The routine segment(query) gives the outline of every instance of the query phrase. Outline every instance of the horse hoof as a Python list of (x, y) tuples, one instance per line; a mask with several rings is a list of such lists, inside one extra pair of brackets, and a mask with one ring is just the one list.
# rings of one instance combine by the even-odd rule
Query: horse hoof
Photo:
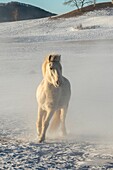
[(37, 141), (40, 143), (44, 141), (46, 139), (42, 138), (41, 138)]
[(43, 141), (40, 139), (37, 141), (40, 143)]

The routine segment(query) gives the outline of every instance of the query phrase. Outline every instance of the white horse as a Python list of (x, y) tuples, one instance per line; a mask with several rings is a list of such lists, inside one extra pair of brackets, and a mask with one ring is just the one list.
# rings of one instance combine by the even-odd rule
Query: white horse
[(43, 80), (42, 80), (37, 89), (36, 96), (38, 104), (38, 119), (36, 125), (37, 125), (37, 129), (39, 142), (41, 142), (45, 140), (45, 135), (51, 119), (52, 119), (51, 126), (50, 125), (51, 130), (55, 130), (56, 129), (61, 125), (61, 130), (63, 135), (67, 135), (66, 134), (65, 120), (69, 102), (71, 93), (70, 84), (70, 83), (66, 78), (62, 76), (62, 67), (60, 63), (60, 61), (61, 55), (55, 54), (51, 54), (45, 58), (44, 62), (42, 65)]

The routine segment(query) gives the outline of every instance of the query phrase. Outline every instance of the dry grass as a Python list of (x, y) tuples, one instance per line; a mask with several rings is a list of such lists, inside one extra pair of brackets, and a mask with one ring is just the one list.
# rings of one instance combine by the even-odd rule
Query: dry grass
[(70, 12), (57, 16), (51, 17), (51, 19), (64, 18), (74, 17), (82, 15), (87, 12), (88, 12), (96, 10), (101, 10), (108, 7), (113, 7), (113, 4), (110, 2), (107, 2), (103, 3), (99, 3), (95, 5), (97, 6), (91, 5), (90, 5), (86, 7), (82, 8), (82, 11), (78, 10), (74, 10)]

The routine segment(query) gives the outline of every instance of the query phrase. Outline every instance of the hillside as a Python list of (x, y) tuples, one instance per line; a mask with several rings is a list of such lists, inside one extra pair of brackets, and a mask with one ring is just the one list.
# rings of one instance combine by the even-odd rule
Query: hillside
[(57, 18), (66, 18), (78, 16), (82, 15), (87, 12), (98, 10), (102, 10), (106, 8), (110, 8), (108, 7), (112, 8), (113, 6), (113, 4), (110, 2), (107, 2), (103, 3), (99, 3), (95, 5), (97, 6), (91, 5), (87, 6), (82, 8), (81, 12), (80, 10), (74, 10), (70, 12), (57, 16), (53, 17), (54, 19)]
[(8, 3), (0, 3), (0, 22), (16, 21), (23, 20), (31, 19), (35, 19), (47, 17), (55, 15), (55, 14), (49, 12), (37, 7), (26, 4), (21, 3), (17, 2), (10, 2)]
[(4, 41), (8, 41), (11, 37), (12, 41), (21, 42), (34, 42), (57, 41), (72, 40), (77, 41), (84, 40), (105, 39), (113, 38), (113, 10), (112, 6), (107, 8), (102, 9), (104, 10), (96, 10), (88, 12), (83, 15), (76, 17), (65, 18), (53, 19), (47, 18), (23, 21), (10, 23), (4, 23), (0, 24), (0, 38)]

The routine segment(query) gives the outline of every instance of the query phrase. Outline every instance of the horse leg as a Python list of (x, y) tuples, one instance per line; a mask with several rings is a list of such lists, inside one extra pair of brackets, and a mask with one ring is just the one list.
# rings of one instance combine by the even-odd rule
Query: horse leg
[(61, 128), (62, 136), (66, 136), (67, 135), (65, 122), (67, 110), (67, 107), (65, 107), (61, 109), (60, 119), (61, 121)]
[(47, 129), (49, 125), (49, 123), (53, 115), (54, 111), (48, 111), (45, 118), (43, 123), (42, 124), (42, 129), (41, 134), (39, 140), (39, 142), (41, 142), (45, 140), (45, 137)]
[(36, 124), (38, 136), (42, 135), (41, 134), (42, 128), (43, 118), (45, 115), (45, 111), (43, 110), (39, 107), (38, 110), (38, 118)]
[(60, 125), (60, 115), (61, 111), (60, 110), (56, 110), (58, 111), (54, 112), (51, 123), (50, 122), (49, 132), (54, 134), (58, 129)]

